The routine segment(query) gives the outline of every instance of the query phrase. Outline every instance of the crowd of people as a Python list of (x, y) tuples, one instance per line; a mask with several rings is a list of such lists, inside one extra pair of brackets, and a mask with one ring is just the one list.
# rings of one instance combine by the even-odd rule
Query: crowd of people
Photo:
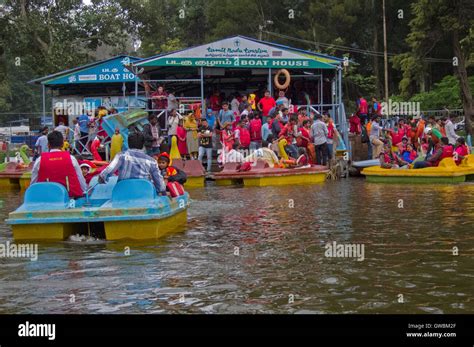
[(31, 177), (31, 183), (42, 182), (55, 182), (63, 185), (68, 190), (70, 198), (80, 198), (93, 188), (90, 184), (94, 176), (98, 176), (97, 183), (105, 183), (111, 175), (118, 175), (118, 180), (135, 179), (148, 179), (153, 183), (157, 192), (162, 195), (178, 196), (184, 193), (182, 186), (186, 181), (186, 174), (181, 170), (172, 166), (169, 154), (164, 152), (150, 156), (144, 152), (145, 142), (145, 135), (139, 131), (134, 131), (128, 135), (128, 148), (116, 154), (110, 163), (99, 163), (93, 160), (88, 160), (79, 155), (72, 155), (64, 146), (65, 141), (62, 133), (56, 129), (46, 135), (47, 143), (47, 150), (43, 151), (34, 162)]
[[(327, 113), (320, 114), (306, 107), (294, 108), (282, 90), (274, 97), (266, 90), (260, 99), (256, 94), (242, 95), (235, 93), (226, 98), (220, 93), (214, 92), (207, 101), (208, 108), (205, 113), (194, 109), (180, 115), (178, 100), (169, 108), (170, 94), (159, 88), (151, 97), (156, 107), (167, 107), (167, 112), (149, 112), (148, 123), (140, 131), (135, 127), (129, 128), (128, 138), (124, 139), (118, 128), (110, 139), (102, 127), (103, 116), (117, 112), (101, 106), (93, 112), (83, 114), (75, 118), (69, 127), (66, 119), (58, 116), (55, 129), (43, 128), (35, 146), (35, 161), (32, 174), (32, 182), (51, 181), (66, 185), (72, 197), (82, 196), (94, 176), (99, 176), (99, 181), (104, 183), (110, 175), (118, 174), (118, 179), (139, 178), (151, 178), (158, 192), (170, 191), (169, 184), (174, 182), (182, 184), (186, 179), (186, 174), (171, 165), (170, 149), (176, 147), (182, 159), (206, 159), (205, 168), (211, 173), (214, 150), (220, 150), (219, 161), (223, 166), (226, 162), (243, 162), (245, 156), (262, 147), (268, 148), (277, 156), (291, 160), (322, 165), (327, 165), (334, 154), (337, 131), (333, 121)], [(100, 150), (106, 141), (111, 144), (110, 153), (110, 163), (105, 162)], [(92, 154), (92, 160), (85, 159), (84, 154)], [(159, 120), (165, 116), (165, 123)], [(58, 163), (64, 164), (60, 169)]]
[[(243, 161), (245, 156), (260, 148), (265, 147), (272, 149), (277, 156), (283, 156), (279, 146), (281, 140), (286, 140), (284, 147), (285, 155), (295, 160), (302, 156), (306, 158), (304, 162), (322, 165), (327, 165), (329, 160), (333, 157), (335, 149), (333, 144), (337, 139), (337, 131), (333, 121), (328, 113), (320, 114), (306, 107), (294, 108), (283, 91), (279, 92), (276, 100), (267, 89), (259, 100), (256, 94), (243, 95), (235, 93), (226, 98), (224, 94), (216, 91), (206, 100), (207, 110), (203, 114), (193, 111), (180, 115), (175, 108), (168, 109), (167, 129), (168, 147), (172, 142), (172, 137), (176, 137), (177, 147), (182, 159), (196, 159), (200, 161), (206, 159), (205, 165), (207, 172), (211, 172), (213, 150), (220, 150), (218, 161), (222, 165), (228, 162)], [(155, 122), (156, 112), (149, 116), (150, 123)], [(160, 139), (160, 133), (153, 138)], [(160, 107), (168, 107), (164, 102)]]
[(40, 135), (35, 143), (34, 154), (34, 160), (44, 152), (48, 151), (47, 140), (47, 136), (50, 131), (57, 131), (61, 133), (64, 139), (63, 150), (67, 150), (76, 154), (87, 152), (91, 153), (94, 159), (98, 161), (106, 159), (100, 155), (99, 149), (103, 147), (104, 142), (109, 138), (102, 126), (103, 117), (109, 114), (114, 114), (118, 112), (114, 109), (107, 109), (101, 105), (93, 111), (83, 111), (81, 115), (72, 120), (72, 124), (68, 127), (66, 117), (61, 115), (57, 116), (57, 125), (51, 129), (47, 126), (43, 127), (40, 131)]
[[(61, 117), (51, 133), (47, 127), (43, 128), (35, 146), (35, 161), (32, 173), (32, 182), (50, 181), (62, 183), (67, 187), (72, 197), (82, 196), (88, 189), (88, 185), (94, 176), (99, 176), (98, 182), (105, 182), (110, 175), (118, 174), (118, 179), (150, 178), (159, 193), (183, 191), (178, 186), (186, 181), (186, 173), (171, 165), (173, 160), (168, 153), (173, 149), (184, 160), (206, 160), (205, 168), (209, 174), (212, 168), (213, 150), (219, 150), (218, 162), (223, 165), (228, 162), (244, 162), (246, 154), (250, 156), (261, 148), (267, 148), (275, 158), (295, 163), (326, 165), (333, 156), (340, 136), (330, 115), (325, 112), (321, 114), (306, 106), (295, 108), (282, 90), (276, 99), (266, 90), (260, 100), (255, 94), (243, 95), (236, 93), (226, 98), (216, 91), (207, 100), (208, 109), (204, 112), (193, 109), (181, 115), (174, 106), (165, 113), (150, 112), (147, 124), (140, 130), (133, 126), (129, 128), (128, 138), (124, 139), (118, 128), (110, 139), (102, 127), (103, 116), (117, 111), (100, 107), (91, 114), (84, 114), (73, 120), (71, 129)], [(373, 97), (371, 108), (362, 96), (358, 103), (358, 110), (349, 118), (350, 132), (361, 136), (361, 140), (368, 144), (370, 158), (379, 160), (382, 168), (415, 168), (436, 167), (444, 158), (453, 157), (457, 165), (470, 153), (464, 139), (456, 134), (451, 116), (441, 118), (407, 117), (383, 122), (380, 103)], [(154, 95), (154, 102), (161, 102), (160, 107), (168, 107), (169, 96), (160, 87)], [(111, 140), (110, 163), (105, 162), (98, 150), (106, 140)], [(83, 154), (86, 147), (92, 155), (92, 160), (84, 159)], [(164, 114), (165, 122), (159, 122)]]
[(374, 97), (374, 107), (370, 108), (367, 102), (362, 96), (359, 100), (358, 110), (349, 118), (350, 133), (361, 135), (361, 141), (368, 144), (369, 154), (369, 159), (378, 159), (382, 168), (411, 168), (415, 169), (438, 166), (442, 159), (452, 156), (458, 166), (469, 153), (469, 148), (466, 144), (465, 139), (456, 134), (451, 115), (437, 119), (433, 116), (426, 118), (422, 116), (416, 117), (410, 116), (405, 119), (397, 117), (382, 121), (381, 108)]

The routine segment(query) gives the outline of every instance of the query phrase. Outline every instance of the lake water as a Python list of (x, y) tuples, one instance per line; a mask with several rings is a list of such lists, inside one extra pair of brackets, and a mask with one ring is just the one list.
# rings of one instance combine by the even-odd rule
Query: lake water
[[(474, 309), (474, 184), (446, 185), (390, 185), (366, 183), (363, 179), (353, 178), (314, 186), (250, 188), (209, 186), (205, 189), (190, 190), (192, 205), (188, 212), (188, 224), (182, 231), (157, 242), (100, 242), (93, 244), (74, 242), (39, 244), (38, 260), (7, 258), (0, 259), (0, 313), (333, 313), (472, 313)], [(357, 245), (364, 250), (363, 258), (327, 257), (325, 245)], [(17, 191), (2, 191), (0, 216), (2, 220), (21, 203), (21, 197)], [(0, 244), (12, 240), (11, 228), (2, 223), (0, 227)], [(130, 255), (125, 254), (126, 247), (130, 247)]]

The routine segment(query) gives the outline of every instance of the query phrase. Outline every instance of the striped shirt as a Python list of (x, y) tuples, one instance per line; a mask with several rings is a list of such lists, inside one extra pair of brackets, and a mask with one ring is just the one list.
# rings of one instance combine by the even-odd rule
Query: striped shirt
[(134, 149), (131, 149), (117, 154), (108, 166), (100, 175), (102, 179), (106, 180), (109, 175), (118, 170), (119, 172), (118, 180), (133, 179), (148, 179), (152, 181), (158, 193), (159, 192), (166, 192), (166, 187), (164, 181), (157, 164), (155, 160), (140, 150)]

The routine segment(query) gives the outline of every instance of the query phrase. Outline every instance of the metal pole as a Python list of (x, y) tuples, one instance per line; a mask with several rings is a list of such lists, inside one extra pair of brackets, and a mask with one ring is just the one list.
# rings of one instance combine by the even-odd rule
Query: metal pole
[(350, 147), (348, 135), (347, 121), (346, 119), (345, 110), (343, 109), (342, 92), (342, 66), (340, 66), (338, 70), (338, 81), (339, 97), (338, 104), (339, 102), (338, 112), (341, 125), (340, 127), (342, 132), (343, 138), (349, 154), (350, 152)]
[(324, 101), (323, 100), (324, 95), (323, 92), (323, 85), (324, 87), (323, 80), (323, 72), (321, 69), (320, 80), (320, 97), (319, 110), (320, 114), (322, 114)]
[(340, 123), (342, 120), (342, 112), (341, 108), (342, 104), (342, 68), (339, 68), (337, 72), (338, 72), (337, 81), (337, 95), (339, 99), (338, 102), (339, 106), (337, 110), (338, 117)]
[(383, 0), (383, 25), (384, 45), (384, 66), (385, 82), (384, 80), (385, 88), (385, 102), (389, 103), (388, 102), (389, 95), (388, 80), (388, 63), (387, 42), (387, 30), (386, 25), (385, 4), (385, 0)]
[(44, 126), (46, 114), (46, 91), (45, 86), (46, 85), (42, 84), (42, 117), (43, 119), (42, 122)]
[(336, 121), (337, 124), (335, 106), (336, 99), (335, 101), (336, 85), (336, 73), (335, 75), (331, 82), (331, 99), (332, 111), (332, 115)]
[(270, 67), (268, 70), (268, 90), (269, 90), (271, 95), (273, 96), (272, 87), (272, 77), (271, 79), (272, 75), (271, 73), (272, 69)]
[(201, 114), (204, 115), (206, 114), (206, 106), (204, 102), (204, 68), (202, 67), (200, 67), (200, 79), (201, 97)]
[[(138, 67), (136, 67), (134, 68), (135, 80), (135, 96), (136, 100), (135, 103), (138, 103), (138, 77), (137, 75)], [(145, 107), (148, 108), (148, 106)]]

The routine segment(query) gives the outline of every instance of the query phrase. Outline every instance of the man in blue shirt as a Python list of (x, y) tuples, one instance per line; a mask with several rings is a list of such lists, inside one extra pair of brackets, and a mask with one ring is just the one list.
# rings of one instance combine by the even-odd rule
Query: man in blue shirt
[(269, 138), (272, 134), (271, 126), (272, 118), (268, 117), (267, 122), (265, 122), (262, 126), (261, 130), (262, 144), (263, 147), (267, 147), (269, 142)]
[(118, 170), (119, 173), (118, 180), (133, 179), (150, 179), (154, 185), (156, 190), (159, 194), (166, 195), (166, 186), (165, 184), (157, 163), (154, 159), (143, 152), (143, 150), (145, 139), (141, 132), (132, 132), (128, 137), (128, 143), (129, 149), (123, 152), (118, 153), (107, 167), (107, 168), (100, 173), (99, 178), (99, 183), (104, 183), (111, 174)]
[(223, 129), (223, 127), (224, 123), (228, 122), (232, 124), (235, 120), (235, 117), (233, 111), (229, 110), (229, 105), (227, 102), (223, 102), (222, 105), (222, 110), (219, 111), (218, 118), (218, 123), (221, 129)]

